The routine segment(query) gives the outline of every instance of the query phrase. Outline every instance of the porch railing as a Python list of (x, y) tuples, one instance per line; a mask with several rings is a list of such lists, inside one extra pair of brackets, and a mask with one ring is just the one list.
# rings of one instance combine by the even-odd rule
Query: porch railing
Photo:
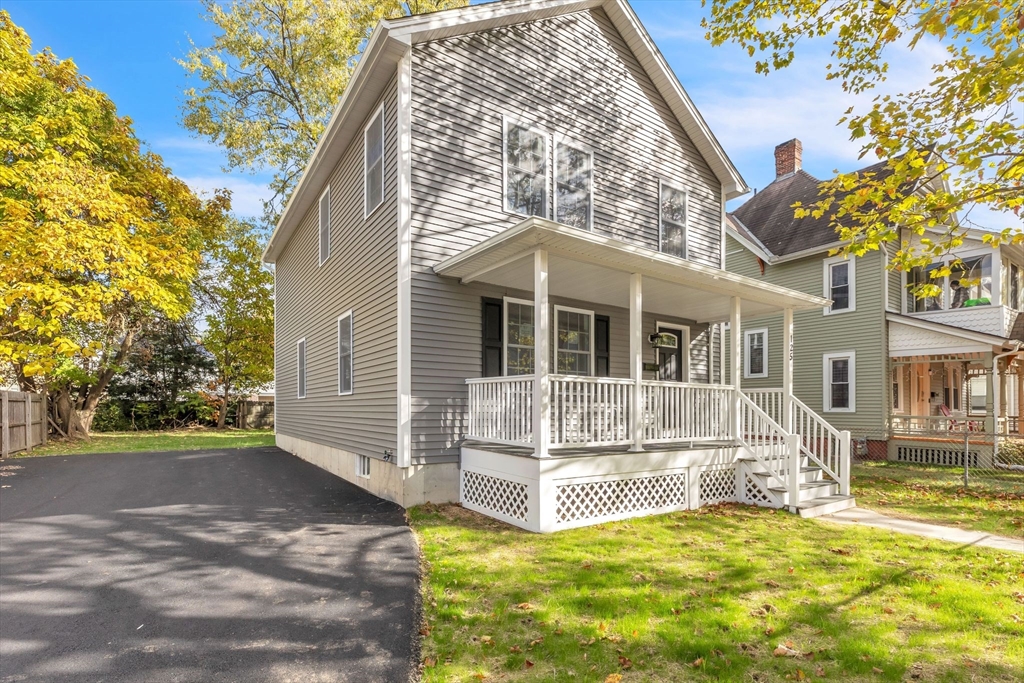
[(683, 441), (705, 441), (726, 440), (730, 438), (729, 420), (731, 399), (733, 392), (731, 386), (683, 384), (676, 382), (644, 381), (642, 385), (644, 413), (642, 418), (644, 443)]
[(913, 435), (944, 434), (950, 432), (975, 431), (984, 431), (984, 417), (943, 416), (892, 415), (890, 419), (891, 431), (896, 434)]
[(792, 400), (792, 416), (791, 431), (799, 437), (801, 451), (826, 474), (840, 485), (840, 494), (849, 495), (850, 469), (850, 432), (840, 432), (794, 396)]
[(469, 398), (468, 435), (472, 438), (509, 445), (528, 445), (532, 443), (533, 376), (505, 376), (467, 379)]
[(635, 383), (628, 379), (601, 378), (555, 375), (550, 377), (551, 413), (551, 446), (616, 445), (631, 443), (630, 422)]
[(795, 442), (795, 437), (789, 434), (748, 396), (741, 392), (739, 398), (738, 439), (769, 474), (772, 484), (789, 488), (794, 481), (799, 486), (799, 477), (790, 477), (790, 472), (799, 471), (799, 450)]
[(783, 410), (783, 405), (784, 391), (781, 389), (758, 389), (754, 390), (744, 390), (745, 395), (772, 419), (780, 425), (784, 425)]

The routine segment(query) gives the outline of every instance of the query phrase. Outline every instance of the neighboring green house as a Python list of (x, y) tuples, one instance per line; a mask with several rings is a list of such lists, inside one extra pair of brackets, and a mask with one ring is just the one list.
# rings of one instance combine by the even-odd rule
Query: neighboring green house
[[(838, 429), (849, 430), (873, 456), (946, 463), (950, 454), (914, 446), (913, 439), (944, 437), (966, 430), (1017, 434), (1024, 373), (1017, 374), (1016, 352), (1020, 347), (1021, 269), (1024, 256), (1018, 246), (989, 247), (973, 233), (959, 251), (945, 260), (962, 259), (964, 271), (943, 279), (944, 297), (919, 301), (907, 293), (907, 285), (928, 276), (926, 268), (907, 274), (887, 270), (887, 252), (875, 250), (857, 258), (828, 255), (840, 243), (828, 216), (794, 219), (793, 203), (808, 205), (817, 200), (820, 182), (801, 168), (801, 142), (793, 139), (775, 148), (776, 179), (728, 216), (725, 268), (738, 274), (832, 299), (832, 306), (822, 311), (797, 311), (794, 317), (794, 394)], [(743, 387), (747, 392), (782, 387), (782, 316), (743, 318)], [(886, 173), (881, 163), (861, 172)]]

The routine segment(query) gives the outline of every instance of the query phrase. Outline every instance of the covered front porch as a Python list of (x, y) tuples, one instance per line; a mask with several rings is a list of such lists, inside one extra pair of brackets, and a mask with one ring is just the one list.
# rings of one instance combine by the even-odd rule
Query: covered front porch
[[(480, 282), (513, 294), (505, 297), (500, 372), (468, 380), (468, 427), (462, 451), (462, 499), (466, 506), (539, 532), (726, 500), (739, 500), (794, 509), (823, 495), (848, 494), (849, 434), (837, 431), (793, 396), (791, 354), (783, 367), (783, 388), (748, 396), (741, 387), (744, 363), (766, 363), (766, 349), (754, 347), (746, 360), (740, 334), (742, 317), (779, 313), (784, 319), (783, 346), (792, 349), (793, 311), (828, 305), (822, 298), (762, 283), (714, 268), (539, 219), (531, 219), (439, 264), (434, 271), (470, 286)], [(593, 309), (621, 311), (628, 322), (628, 343), (597, 372)], [(706, 330), (706, 368), (697, 372), (704, 349), (695, 349), (683, 326)], [(730, 377), (721, 377), (724, 330), (732, 337)], [(587, 514), (566, 517), (565, 500), (571, 494)]]

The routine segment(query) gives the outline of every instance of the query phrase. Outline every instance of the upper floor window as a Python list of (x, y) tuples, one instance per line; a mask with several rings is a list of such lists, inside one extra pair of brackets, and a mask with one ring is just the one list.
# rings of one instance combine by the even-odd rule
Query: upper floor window
[(659, 231), (660, 251), (686, 259), (687, 248), (686, 239), (687, 209), (687, 195), (686, 191), (663, 182), (660, 186), (659, 223)]
[(850, 311), (855, 310), (855, 261), (841, 257), (826, 259), (824, 267), (825, 287), (824, 295), (833, 302), (830, 308), (825, 311), (826, 314)]
[[(944, 292), (945, 278), (934, 278), (930, 275), (944, 265), (940, 263), (927, 266), (915, 266), (908, 274), (907, 313), (940, 310), (944, 308)], [(935, 296), (919, 297), (914, 294), (914, 289), (921, 285), (936, 285), (939, 289)]]
[(825, 354), (823, 358), (824, 393), (823, 403), (825, 411), (842, 412), (855, 412), (855, 352), (845, 352), (845, 353)]
[(306, 341), (304, 338), (297, 341), (297, 398), (301, 399), (306, 397)]
[(749, 330), (744, 333), (744, 376), (748, 378), (763, 378), (768, 377), (767, 356), (767, 343), (768, 329), (758, 329), (756, 330)]
[(510, 211), (531, 216), (548, 217), (547, 189), (548, 179), (547, 165), (548, 159), (548, 146), (547, 135), (521, 124), (506, 120), (504, 135), (504, 186), (505, 208)]
[(1017, 264), (1011, 264), (1010, 269), (1010, 306), (1016, 309), (1021, 309), (1020, 292), (1020, 270)]
[[(914, 267), (907, 277), (907, 312), (922, 312), (948, 309), (948, 310), (990, 305), (992, 301), (992, 262), (990, 253), (976, 257), (964, 258), (959, 261), (951, 257), (948, 261), (934, 263), (924, 267)], [(919, 298), (914, 295), (913, 288), (922, 284), (936, 285), (940, 291), (934, 296)], [(949, 267), (949, 277), (931, 278), (932, 272), (945, 267)]]
[(318, 214), (319, 232), (319, 262), (321, 266), (329, 257), (331, 247), (330, 234), (330, 211), (331, 207), (330, 196), (330, 187), (328, 186), (320, 197)]
[(534, 335), (535, 331), (534, 318), (534, 305), (530, 302), (509, 298), (504, 299), (505, 308), (505, 375), (526, 375), (534, 373)]
[(375, 209), (383, 203), (384, 191), (384, 114), (382, 106), (364, 130), (364, 217), (368, 217)]
[(351, 310), (340, 317), (337, 322), (338, 328), (337, 332), (338, 338), (338, 389), (339, 395), (351, 394), (353, 389), (353, 315)]
[(593, 375), (594, 341), (594, 312), (557, 306), (555, 310), (556, 326), (556, 373), (569, 375), (588, 376)]
[(574, 144), (560, 141), (556, 145), (555, 218), (557, 222), (584, 230), (590, 230), (592, 226), (592, 175), (593, 157), (592, 153)]

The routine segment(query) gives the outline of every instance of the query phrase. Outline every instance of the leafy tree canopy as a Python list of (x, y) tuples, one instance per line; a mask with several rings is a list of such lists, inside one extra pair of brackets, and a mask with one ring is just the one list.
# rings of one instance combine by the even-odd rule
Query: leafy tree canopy
[(274, 172), (271, 188), (275, 196), (265, 205), (265, 218), (272, 224), (293, 190), (353, 72), (366, 41), (378, 20), (466, 5), (466, 0), (230, 0), (202, 0), (206, 19), (218, 28), (210, 46), (191, 45), (191, 50), (179, 63), (198, 84), (184, 91), (183, 126), (225, 148), (228, 168), (253, 171), (270, 168)]
[[(926, 87), (909, 92), (875, 97), (868, 111), (849, 110), (840, 122), (848, 127), (851, 139), (861, 144), (861, 154), (888, 161), (887, 173), (842, 173), (822, 186), (821, 199), (812, 206), (796, 207), (797, 215), (831, 215), (848, 254), (860, 254), (895, 241), (891, 266), (904, 269), (929, 263), (934, 257), (957, 248), (981, 208), (1004, 212), (1005, 224), (984, 238), (995, 245), (1005, 240), (1024, 241), (1020, 230), (1024, 204), (1024, 43), (1024, 10), (1019, 3), (988, 0), (710, 0), (711, 15), (704, 23), (709, 40), (716, 46), (730, 41), (740, 44), (755, 61), (755, 71), (765, 74), (788, 67), (796, 57), (801, 41), (820, 39), (831, 41), (833, 47), (824, 78), (840, 82), (844, 91), (855, 94), (868, 92), (886, 80), (893, 47), (913, 49), (925, 41), (934, 41), (945, 49), (945, 59), (933, 65), (933, 79)], [(936, 278), (949, 274), (936, 270)]]
[[(206, 202), (175, 178), (157, 155), (142, 151), (129, 118), (118, 116), (112, 102), (83, 78), (71, 60), (59, 60), (48, 50), (32, 54), (30, 38), (4, 11), (0, 11), (0, 201), (0, 360), (13, 365), (23, 386), (30, 389), (36, 378), (62, 373), (75, 387), (69, 410), (92, 410), (144, 321), (158, 315), (179, 319), (191, 307), (190, 285), (197, 275), (204, 247), (219, 232), (229, 201), (224, 193)], [(78, 426), (88, 432), (88, 417)]]

